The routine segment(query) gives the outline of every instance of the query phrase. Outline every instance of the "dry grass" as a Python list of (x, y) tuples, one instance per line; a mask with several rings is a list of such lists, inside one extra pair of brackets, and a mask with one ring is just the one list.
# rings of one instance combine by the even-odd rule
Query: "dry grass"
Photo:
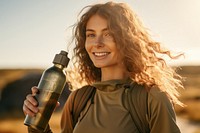
[[(27, 126), (26, 126), (23, 124), (24, 120), (24, 118), (20, 118), (18, 119), (8, 119), (0, 120), (0, 133), (23, 133), (27, 132)], [(50, 121), (50, 126), (53, 132), (55, 133), (59, 133), (60, 131), (60, 117), (61, 113), (54, 113), (52, 116), (51, 120)]]

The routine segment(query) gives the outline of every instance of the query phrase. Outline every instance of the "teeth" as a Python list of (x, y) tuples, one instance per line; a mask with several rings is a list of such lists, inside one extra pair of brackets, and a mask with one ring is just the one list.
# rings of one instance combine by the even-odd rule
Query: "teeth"
[(108, 54), (109, 53), (103, 52), (97, 52), (99, 53), (94, 53), (95, 56), (104, 56)]

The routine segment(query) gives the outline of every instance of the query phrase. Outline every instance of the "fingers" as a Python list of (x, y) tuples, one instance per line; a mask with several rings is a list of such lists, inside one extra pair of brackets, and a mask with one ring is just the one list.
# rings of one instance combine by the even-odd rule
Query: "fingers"
[(27, 114), (31, 116), (35, 116), (35, 114), (39, 111), (37, 105), (38, 104), (34, 97), (30, 94), (28, 95), (27, 96), (25, 102), (24, 100), (23, 111), (26, 116)]
[(39, 110), (37, 106), (38, 106), (38, 102), (37, 101), (34, 97), (38, 91), (37, 87), (33, 87), (31, 88), (32, 94), (27, 95), (25, 101), (24, 99), (23, 110), (24, 114), (27, 115), (28, 114), (30, 116), (35, 116), (36, 114)]
[(38, 88), (35, 86), (31, 88), (32, 94), (34, 96), (39, 92)]
[(37, 107), (38, 105), (38, 103), (36, 99), (35, 100), (35, 96), (34, 96), (30, 94), (26, 96), (26, 100), (25, 100), (27, 104), (27, 105)]
[[(31, 88), (31, 90), (32, 94), (27, 95), (25, 101), (24, 99), (23, 110), (24, 114), (27, 115), (28, 113), (28, 115), (33, 117), (34, 116), (35, 116), (37, 112), (38, 114), (39, 109), (38, 108), (38, 102), (35, 98), (35, 95), (39, 93), (39, 91), (37, 87), (35, 86)], [(61, 103), (57, 102), (56, 107), (57, 108), (61, 105), (59, 104)]]

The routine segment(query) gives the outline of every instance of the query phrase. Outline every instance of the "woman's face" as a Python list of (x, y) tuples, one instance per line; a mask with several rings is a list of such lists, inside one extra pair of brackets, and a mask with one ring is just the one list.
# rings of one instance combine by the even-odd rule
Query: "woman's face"
[(94, 64), (97, 68), (111, 68), (116, 67), (120, 64), (122, 64), (122, 60), (117, 49), (115, 41), (113, 37), (110, 33), (108, 29), (107, 20), (102, 17), (98, 15), (93, 15), (89, 20), (87, 23), (86, 28), (86, 39), (85, 46), (87, 53), (88, 51), (89, 56)]

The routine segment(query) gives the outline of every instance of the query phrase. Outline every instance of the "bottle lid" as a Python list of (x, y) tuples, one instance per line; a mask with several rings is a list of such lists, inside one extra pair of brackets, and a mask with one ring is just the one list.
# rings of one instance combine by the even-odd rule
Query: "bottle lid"
[(61, 50), (61, 52), (60, 53), (55, 55), (53, 62), (55, 64), (59, 64), (65, 67), (68, 65), (70, 59), (66, 56), (69, 54), (65, 51)]

